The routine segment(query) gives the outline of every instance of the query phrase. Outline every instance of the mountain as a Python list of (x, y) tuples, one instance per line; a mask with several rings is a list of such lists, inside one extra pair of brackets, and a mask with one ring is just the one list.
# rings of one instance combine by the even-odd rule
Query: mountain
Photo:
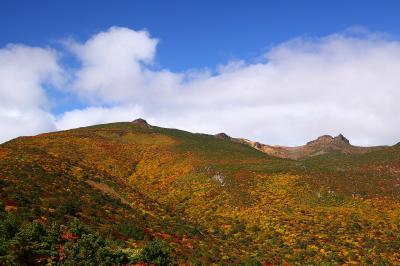
[[(301, 151), (314, 156), (306, 156), (299, 160), (275, 157), (231, 138), (225, 134), (214, 136), (158, 127), (141, 120), (130, 122), (99, 125), (29, 137), (21, 137), (0, 145), (0, 264), (35, 265), (49, 264), (82, 265), (136, 265), (168, 265), (172, 264), (191, 265), (319, 265), (379, 264), (399, 265), (400, 233), (400, 147), (363, 149), (361, 153), (342, 136), (334, 137), (324, 136), (304, 146), (313, 151)], [(352, 152), (335, 152), (337, 147)]]
[(329, 135), (325, 135), (321, 136), (316, 139), (309, 142), (306, 145), (294, 147), (277, 146), (273, 146), (251, 141), (244, 139), (235, 139), (235, 141), (249, 145), (267, 154), (278, 157), (283, 158), (297, 159), (329, 153), (335, 152), (351, 154), (358, 153), (363, 153), (384, 148), (383, 146), (375, 147), (360, 147), (351, 145), (348, 139), (341, 134), (337, 135), (339, 136), (333, 137)]

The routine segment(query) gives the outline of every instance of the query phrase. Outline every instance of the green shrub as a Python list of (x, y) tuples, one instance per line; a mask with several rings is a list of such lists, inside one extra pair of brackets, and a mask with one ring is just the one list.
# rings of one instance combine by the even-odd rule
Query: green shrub
[(66, 197), (64, 202), (63, 202), (57, 207), (56, 212), (56, 213), (59, 218), (63, 218), (65, 215), (76, 216), (81, 210), (81, 204), (80, 200), (74, 197), (70, 196)]
[[(48, 262), (64, 265), (112, 265), (125, 264), (129, 262), (128, 256), (119, 249), (113, 249), (111, 243), (106, 241), (96, 233), (87, 228), (77, 219), (71, 222), (67, 228), (68, 231), (79, 236), (79, 238), (65, 241), (62, 240), (60, 234), (60, 225), (55, 223), (46, 228), (45, 226), (37, 222), (33, 222), (21, 225), (15, 215), (8, 213), (0, 223), (0, 265), (42, 265)], [(60, 262), (59, 253), (60, 245), (64, 245), (65, 259)]]
[(19, 231), (20, 223), (21, 223), (16, 215), (12, 213), (8, 214), (6, 213), (4, 214), (4, 218), (0, 223), (0, 239), (9, 240), (13, 238), (15, 234)]
[(88, 234), (90, 231), (87, 227), (82, 224), (79, 219), (75, 218), (72, 222), (69, 223), (68, 227), (70, 232), (72, 233), (80, 236), (84, 234)]
[[(9, 243), (7, 253), (7, 257), (6, 261), (8, 262), (12, 261), (13, 264), (22, 265), (36, 265), (40, 263), (40, 259), (45, 257), (50, 256), (56, 253), (56, 245), (51, 245), (46, 238), (47, 234), (46, 230), (42, 224), (35, 222), (33, 222), (22, 226), (20, 230)], [(52, 251), (52, 247), (54, 248)]]
[(68, 265), (114, 265), (128, 262), (128, 256), (120, 250), (115, 251), (111, 247), (111, 243), (105, 240), (96, 232), (92, 231), (81, 223), (78, 219), (74, 219), (68, 226), (69, 233), (70, 232), (81, 237), (75, 241), (68, 241), (65, 245), (65, 252), (66, 258), (63, 264)]
[(164, 241), (158, 240), (154, 240), (145, 246), (143, 249), (140, 257), (141, 261), (160, 266), (172, 265), (172, 254), (170, 246)]
[(119, 233), (127, 237), (137, 240), (143, 240), (145, 235), (144, 231), (132, 222), (125, 222), (115, 226), (115, 230)]
[(254, 258), (250, 258), (252, 259), (249, 259), (242, 264), (244, 266), (261, 266), (262, 264), (256, 259)]
[(11, 214), (4, 214), (3, 219), (0, 223), (0, 265), (8, 265), (7, 261), (12, 261), (12, 259), (9, 255), (10, 245), (12, 244), (12, 240), (17, 233), (19, 232), (19, 226), (20, 223), (15, 215)]
[(112, 251), (107, 242), (96, 233), (90, 233), (88, 234), (84, 234), (75, 242), (67, 242), (65, 246), (65, 252), (66, 258), (63, 263), (66, 265), (112, 265), (124, 263), (128, 263), (128, 257), (124, 253), (119, 251), (115, 252)]

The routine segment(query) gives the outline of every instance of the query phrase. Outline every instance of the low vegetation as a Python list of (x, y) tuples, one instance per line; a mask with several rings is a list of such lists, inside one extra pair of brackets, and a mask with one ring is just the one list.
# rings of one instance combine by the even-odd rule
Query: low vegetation
[(0, 146), (0, 263), (6, 265), (175, 265), (369, 265), (400, 265), (400, 147), (394, 147), (353, 154), (332, 152), (296, 160), (276, 158), (258, 151), (247, 145), (207, 135), (127, 123), (114, 123), (30, 137), (18, 138)]

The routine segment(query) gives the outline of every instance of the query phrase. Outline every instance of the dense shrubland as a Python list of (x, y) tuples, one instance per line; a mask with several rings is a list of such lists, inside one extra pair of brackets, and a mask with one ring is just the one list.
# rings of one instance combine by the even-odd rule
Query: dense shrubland
[[(74, 220), (67, 225), (61, 225), (56, 222), (49, 224), (45, 224), (35, 221), (27, 223), (18, 218), (14, 213), (6, 213), (2, 212), (0, 224), (0, 263), (3, 265), (101, 265), (132, 264), (143, 262), (158, 265), (167, 265), (171, 264), (172, 258), (170, 248), (167, 243), (159, 240), (151, 241), (141, 248), (132, 249), (128, 247), (122, 248), (121, 244), (109, 238), (103, 238), (96, 232), (86, 227), (77, 219)], [(130, 230), (131, 226), (123, 225), (123, 230)]]
[(1, 201), (0, 234), (0, 255), (2, 264), (27, 264), (104, 265), (145, 263), (159, 265), (177, 264), (204, 265), (216, 264), (225, 265), (281, 265), (333, 265), (354, 264), (393, 265), (400, 264), (400, 186), (400, 149), (395, 147), (359, 155), (328, 154), (296, 161), (270, 157), (245, 145), (204, 135), (154, 127), (141, 127), (126, 123), (117, 123), (31, 137), (20, 138), (0, 146), (0, 197)]

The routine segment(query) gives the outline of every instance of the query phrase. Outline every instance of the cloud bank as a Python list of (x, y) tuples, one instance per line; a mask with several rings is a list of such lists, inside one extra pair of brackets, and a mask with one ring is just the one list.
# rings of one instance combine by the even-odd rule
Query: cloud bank
[(62, 70), (58, 63), (57, 53), (49, 48), (41, 48), (10, 44), (0, 50), (0, 143), (20, 135), (27, 135), (40, 133), (44, 131), (51, 131), (57, 129), (53, 121), (53, 117), (48, 111), (49, 103), (44, 86), (51, 85), (55, 87), (59, 86), (63, 78)]
[[(386, 35), (368, 32), (343, 32), (320, 38), (297, 38), (273, 47), (255, 62), (237, 61), (225, 63), (214, 69), (177, 73), (155, 66), (156, 50), (158, 41), (147, 32), (118, 27), (112, 27), (106, 31), (95, 34), (85, 42), (70, 41), (66, 43), (66, 51), (55, 51), (49, 48), (37, 48), (11, 44), (0, 50), (0, 142), (21, 135), (117, 121), (130, 121), (140, 116), (157, 125), (178, 128), (196, 132), (215, 133), (222, 131), (237, 137), (244, 137), (270, 144), (299, 145), (322, 134), (345, 134), (354, 144), (363, 145), (393, 144), (400, 141), (400, 105), (396, 104), (400, 96), (400, 41)], [(49, 108), (48, 91), (59, 88), (83, 102), (86, 108), (69, 111), (54, 116)], [(58, 58), (61, 52), (79, 61), (79, 66), (75, 68), (62, 66)], [(68, 77), (68, 82), (62, 82)]]

